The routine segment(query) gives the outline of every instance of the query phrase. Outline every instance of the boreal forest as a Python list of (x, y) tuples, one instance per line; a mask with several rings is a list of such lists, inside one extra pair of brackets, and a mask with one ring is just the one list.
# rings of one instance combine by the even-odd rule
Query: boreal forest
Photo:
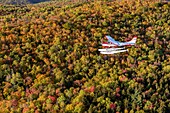
[[(69, 0), (67, 1), (56, 1), (44, 2), (36, 4), (16, 5), (4, 4), (0, 4), (0, 113), (169, 113), (170, 111), (170, 3), (157, 0), (107, 0), (103, 1), (77, 0)], [(101, 47), (101, 40), (106, 35), (110, 35), (116, 40), (124, 42), (131, 40), (133, 36), (138, 36), (137, 41), (135, 46), (128, 47), (128, 52), (120, 53), (109, 55), (103, 55), (97, 50)]]

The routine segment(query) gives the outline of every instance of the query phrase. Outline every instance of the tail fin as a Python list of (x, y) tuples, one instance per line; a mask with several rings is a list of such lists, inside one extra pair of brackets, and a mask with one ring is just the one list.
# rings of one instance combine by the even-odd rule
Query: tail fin
[(137, 37), (138, 36), (134, 36), (132, 40), (128, 42), (132, 43), (136, 43)]

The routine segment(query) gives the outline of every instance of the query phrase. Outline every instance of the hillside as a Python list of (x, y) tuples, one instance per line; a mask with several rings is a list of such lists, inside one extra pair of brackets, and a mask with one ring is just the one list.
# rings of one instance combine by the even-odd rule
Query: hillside
[(52, 1), (49, 3), (54, 3), (54, 2), (58, 4), (59, 2), (60, 4), (60, 5), (70, 2), (74, 2), (72, 3), (79, 2), (77, 3), (81, 2), (85, 2), (89, 0), (0, 0), (0, 4), (9, 5), (20, 5), (33, 4), (47, 2)]
[(18, 5), (25, 4), (30, 4), (31, 2), (31, 4), (43, 2), (48, 1), (50, 0), (0, 0), (0, 3), (5, 4), (14, 4)]
[[(0, 6), (0, 94), (0, 108), (2, 113), (15, 112), (57, 112), (61, 113), (70, 112), (100, 112), (123, 113), (146, 112), (165, 113), (170, 111), (170, 51), (170, 3), (160, 3), (153, 0), (146, 0), (143, 2), (119, 0), (115, 1), (75, 2), (52, 2), (21, 6), (3, 5)], [(101, 48), (101, 39), (106, 35), (110, 35), (120, 41), (128, 41), (134, 36), (138, 37), (136, 46), (128, 47), (129, 52), (112, 55), (102, 55), (98, 52), (98, 48)]]

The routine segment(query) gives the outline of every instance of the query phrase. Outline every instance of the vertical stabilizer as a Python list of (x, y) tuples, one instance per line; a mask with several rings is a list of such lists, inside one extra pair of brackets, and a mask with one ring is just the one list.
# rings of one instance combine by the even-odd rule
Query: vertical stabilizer
[(131, 43), (135, 44), (137, 39), (136, 35), (132, 40), (127, 43)]

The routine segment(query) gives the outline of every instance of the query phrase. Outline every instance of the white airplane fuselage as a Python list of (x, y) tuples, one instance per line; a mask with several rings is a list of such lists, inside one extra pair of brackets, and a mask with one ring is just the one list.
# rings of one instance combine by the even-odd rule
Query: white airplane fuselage
[(135, 45), (137, 39), (136, 35), (131, 41), (126, 42), (122, 42), (114, 40), (111, 36), (107, 36), (105, 37), (109, 40), (108, 41), (107, 43), (102, 43), (102, 46), (108, 46), (112, 47), (117, 46), (130, 46)]
[(107, 43), (109, 44), (103, 43), (102, 42), (102, 46), (114, 47), (121, 46), (131, 46), (136, 44), (132, 43), (119, 43), (118, 45), (114, 44), (110, 43), (112, 44)]

